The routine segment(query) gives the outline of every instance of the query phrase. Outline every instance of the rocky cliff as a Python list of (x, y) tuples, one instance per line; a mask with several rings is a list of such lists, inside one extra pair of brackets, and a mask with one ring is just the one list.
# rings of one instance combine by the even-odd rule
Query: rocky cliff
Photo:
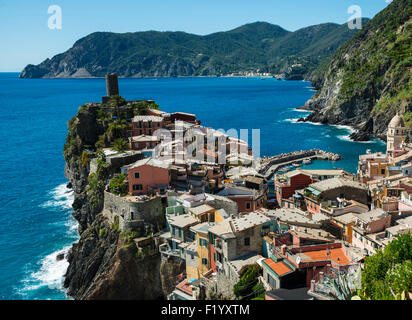
[(351, 137), (355, 140), (363, 141), (370, 139), (372, 135), (385, 140), (386, 129), (390, 120), (397, 112), (401, 113), (407, 126), (411, 127), (412, 113), (412, 2), (408, 0), (394, 0), (388, 7), (378, 14), (341, 47), (336, 52), (331, 59), (329, 65), (324, 66), (320, 76), (312, 76), (314, 86), (319, 90), (302, 108), (315, 111), (307, 117), (307, 121), (318, 122), (326, 124), (339, 124), (352, 126), (358, 130)]
[(139, 253), (131, 235), (120, 232), (118, 223), (111, 223), (101, 212), (103, 207), (105, 183), (111, 175), (110, 168), (104, 161), (99, 161), (93, 185), (89, 175), (91, 155), (90, 150), (107, 130), (110, 122), (99, 120), (99, 109), (87, 104), (79, 108), (79, 113), (68, 122), (69, 130), (64, 148), (64, 155), (66, 162), (65, 175), (69, 180), (74, 192), (73, 215), (79, 223), (80, 241), (73, 245), (67, 256), (69, 266), (66, 273), (64, 285), (68, 290), (68, 295), (76, 299), (163, 299), (176, 284), (176, 275), (182, 272), (182, 266), (176, 266), (171, 263), (162, 263), (157, 249), (149, 255), (143, 255)]

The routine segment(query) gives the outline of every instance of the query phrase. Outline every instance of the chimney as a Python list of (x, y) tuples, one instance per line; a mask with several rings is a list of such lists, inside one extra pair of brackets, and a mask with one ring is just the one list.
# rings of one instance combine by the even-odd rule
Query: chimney
[(281, 248), (281, 254), (284, 255), (286, 254), (286, 245), (282, 245)]

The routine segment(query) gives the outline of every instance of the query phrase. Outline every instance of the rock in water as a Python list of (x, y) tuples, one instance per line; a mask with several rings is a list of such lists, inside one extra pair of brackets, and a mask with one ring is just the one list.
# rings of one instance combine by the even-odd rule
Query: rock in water
[(64, 253), (60, 253), (62, 254), (58, 254), (56, 258), (56, 261), (60, 261), (64, 259), (65, 257)]

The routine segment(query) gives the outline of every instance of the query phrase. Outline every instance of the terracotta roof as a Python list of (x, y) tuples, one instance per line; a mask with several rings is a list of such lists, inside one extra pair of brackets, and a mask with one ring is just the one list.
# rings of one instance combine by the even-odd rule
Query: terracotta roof
[(343, 248), (332, 248), (334, 249), (329, 249), (329, 253), (327, 255), (327, 249), (312, 251), (303, 252), (296, 255), (301, 257), (301, 263), (309, 262), (324, 261), (330, 260), (336, 264), (341, 266), (350, 264), (352, 261), (345, 255), (344, 250)]
[(192, 287), (190, 283), (189, 284), (187, 279), (186, 279), (180, 283), (176, 286), (176, 289), (178, 289), (185, 293), (189, 295), (192, 295)]
[(274, 272), (280, 277), (294, 271), (281, 261), (279, 262), (275, 262), (273, 259), (269, 258), (270, 259), (265, 259), (263, 262)]

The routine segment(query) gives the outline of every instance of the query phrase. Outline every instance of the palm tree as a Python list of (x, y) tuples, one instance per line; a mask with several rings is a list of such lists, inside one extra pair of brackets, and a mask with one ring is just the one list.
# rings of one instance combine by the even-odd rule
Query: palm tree
[(120, 152), (123, 152), (129, 149), (128, 143), (124, 140), (121, 138), (119, 138), (115, 140), (113, 144), (113, 150)]

